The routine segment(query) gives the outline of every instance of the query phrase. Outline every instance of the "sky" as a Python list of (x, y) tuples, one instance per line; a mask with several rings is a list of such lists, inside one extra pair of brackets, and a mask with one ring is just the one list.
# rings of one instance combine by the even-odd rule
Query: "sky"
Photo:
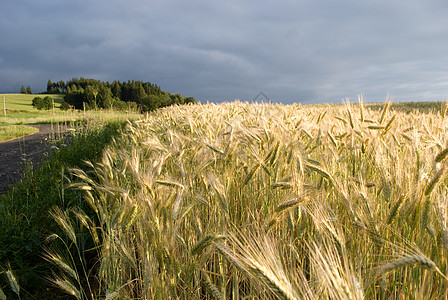
[(444, 0), (239, 0), (214, 1), (206, 0), (2, 0), (0, 23), (0, 93), (19, 92), (21, 86), (30, 86), (33, 92), (45, 91), (48, 79), (56, 81), (80, 77), (109, 81), (139, 80), (159, 85), (165, 91), (191, 96), (204, 103), (240, 100), (251, 101), (262, 91), (273, 102), (290, 103), (357, 102), (357, 95), (363, 95), (365, 101), (384, 101), (389, 96), (393, 101), (448, 100), (448, 1)]

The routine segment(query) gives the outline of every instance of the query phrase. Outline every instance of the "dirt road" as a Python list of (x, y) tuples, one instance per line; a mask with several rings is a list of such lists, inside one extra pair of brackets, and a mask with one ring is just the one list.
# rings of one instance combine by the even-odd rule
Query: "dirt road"
[(67, 127), (63, 125), (45, 124), (38, 125), (29, 125), (39, 129), (38, 133), (10, 141), (4, 142), (0, 142), (0, 194), (5, 193), (11, 185), (19, 181), (22, 177), (23, 172), (25, 169), (25, 162), (31, 162), (33, 166), (36, 166), (40, 161), (44, 153), (47, 152), (51, 144), (50, 142), (56, 137), (60, 137), (62, 132), (67, 131)]

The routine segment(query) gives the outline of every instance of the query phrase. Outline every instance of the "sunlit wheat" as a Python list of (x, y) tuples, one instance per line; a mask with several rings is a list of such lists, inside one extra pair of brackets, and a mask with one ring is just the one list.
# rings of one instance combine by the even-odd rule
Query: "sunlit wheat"
[[(54, 251), (48, 258), (53, 258), (64, 275), (54, 282), (68, 292), (88, 298), (151, 299), (342, 299), (381, 299), (408, 298), (430, 291), (428, 298), (445, 298), (448, 287), (445, 276), (447, 268), (447, 152), (448, 121), (445, 117), (446, 111), (431, 114), (403, 113), (394, 111), (389, 100), (380, 110), (373, 110), (360, 96), (360, 103), (315, 106), (244, 103), (240, 102), (172, 107), (156, 111), (136, 122), (130, 122), (127, 128), (104, 153), (102, 161), (91, 164), (95, 171), (88, 174), (81, 170), (71, 171), (78, 178), (70, 187), (83, 190), (90, 212), (72, 208), (65, 212), (55, 210), (54, 217), (67, 235), (67, 243), (79, 244), (82, 230), (90, 232), (91, 251), (96, 253), (96, 263), (80, 260), (87, 270), (78, 274), (80, 283), (75, 285), (72, 264), (62, 264)], [(94, 293), (76, 291), (86, 286), (86, 282), (97, 282)], [(73, 250), (82, 252), (82, 247), (68, 247)]]

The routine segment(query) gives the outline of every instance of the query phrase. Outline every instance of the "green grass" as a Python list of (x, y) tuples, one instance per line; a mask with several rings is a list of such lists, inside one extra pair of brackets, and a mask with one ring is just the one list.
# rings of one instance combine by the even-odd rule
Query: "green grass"
[(49, 96), (53, 98), (55, 102), (55, 108), (59, 109), (60, 105), (63, 101), (64, 94), (0, 94), (0, 108), (3, 115), (3, 97), (5, 97), (6, 110), (25, 111), (29, 111), (33, 112), (38, 110), (32, 106), (32, 100), (36, 97), (42, 97)]
[[(71, 119), (74, 119), (73, 112), (64, 112), (59, 109), (60, 105), (63, 101), (63, 94), (57, 94), (42, 95), (38, 94), (0, 94), (0, 107), (1, 111), (0, 116), (0, 126), (13, 125), (43, 123), (48, 123), (64, 121)], [(55, 111), (49, 110), (50, 111), (38, 110), (32, 106), (32, 99), (35, 97), (44, 97), (49, 96), (55, 100)], [(5, 96), (6, 110), (6, 117), (4, 113), (3, 98)]]
[(64, 101), (64, 94), (0, 94), (0, 107), (3, 114), (3, 97), (5, 97), (6, 110), (31, 111), (37, 111), (37, 109), (33, 107), (32, 102), (35, 97), (42, 97), (49, 96), (54, 99), (55, 107), (59, 109), (60, 104)]
[[(71, 177), (69, 168), (91, 169), (84, 161), (97, 161), (101, 156), (104, 149), (119, 132), (126, 122), (115, 122), (99, 123), (64, 140), (64, 144), (54, 142), (55, 146), (49, 155), (48, 160), (44, 157), (41, 165), (33, 170), (29, 165), (21, 182), (12, 187), (10, 191), (0, 197), (0, 265), (3, 269), (8, 263), (19, 278), (22, 294), (22, 299), (41, 299), (57, 297), (57, 291), (48, 292), (51, 286), (45, 281), (53, 268), (42, 259), (46, 236), (53, 232), (59, 232), (49, 213), (50, 209), (56, 206), (66, 208), (82, 204), (81, 192), (71, 189), (66, 189), (66, 179)], [(11, 292), (7, 289), (3, 289), (5, 293)], [(14, 299), (13, 293), (10, 299)], [(1, 283), (4, 278), (0, 278)]]
[(127, 112), (107, 110), (92, 111), (92, 110), (84, 112), (77, 110), (63, 111), (57, 110), (54, 116), (51, 111), (41, 111), (31, 112), (13, 111), (8, 113), (6, 117), (0, 116), (0, 125), (39, 124), (70, 122), (78, 122), (83, 120), (87, 121), (92, 120), (97, 120), (102, 122), (108, 120), (115, 120), (134, 119), (138, 118), (142, 115), (137, 112)]
[[(18, 127), (18, 125), (33, 124), (50, 124), (63, 123), (72, 125), (82, 123), (118, 121), (122, 121), (130, 119), (137, 119), (142, 115), (136, 111), (126, 112), (109, 110), (93, 111), (88, 111), (84, 112), (79, 110), (74, 110), (62, 111), (58, 108), (53, 111), (38, 110), (31, 106), (32, 96), (37, 96), (35, 95), (15, 94), (5, 95), (10, 101), (10, 107), (13, 109), (8, 109), (6, 116), (0, 113), (0, 141), (4, 141), (16, 137), (23, 136), (22, 132), (26, 134), (31, 134), (35, 132), (28, 129), (27, 131), (21, 131), (25, 126)], [(62, 101), (63, 95), (50, 95), (58, 101)], [(47, 95), (36, 95), (38, 96), (45, 96)]]
[[(73, 111), (62, 111), (58, 108), (63, 101), (63, 95), (61, 94), (40, 95), (42, 94), (0, 94), (0, 106), (1, 110), (0, 117), (0, 125), (45, 123), (60, 122), (70, 120), (81, 119), (81, 114)], [(49, 96), (55, 100), (55, 110), (38, 110), (32, 106), (32, 99), (35, 97), (44, 97)], [(3, 108), (3, 97), (5, 97), (6, 103), (6, 117)]]
[[(28, 166), (22, 181), (16, 185), (6, 194), (0, 197), (0, 268), (5, 267), (9, 263), (19, 277), (21, 286), (27, 298), (43, 299), (49, 296), (48, 291), (50, 287), (46, 282), (45, 277), (51, 272), (51, 268), (42, 258), (42, 248), (46, 236), (56, 228), (49, 214), (49, 209), (54, 206), (69, 207), (75, 203), (79, 204), (81, 196), (77, 191), (63, 190), (65, 183), (65, 178), (70, 176), (68, 169), (76, 167), (88, 168), (83, 161), (97, 160), (101, 155), (104, 148), (118, 132), (121, 127), (129, 120), (135, 120), (142, 116), (137, 112), (126, 112), (106, 110), (102, 111), (88, 111), (84, 112), (76, 110), (63, 111), (56, 109), (54, 115), (51, 111), (39, 111), (31, 106), (31, 102), (34, 97), (47, 95), (28, 95), (17, 94), (6, 95), (7, 107), (7, 117), (0, 113), (0, 141), (8, 140), (14, 137), (33, 133), (38, 130), (23, 124), (35, 124), (48, 123), (55, 124), (64, 123), (82, 129), (82, 131), (64, 140), (64, 144), (54, 142), (49, 161), (45, 160), (39, 168), (33, 170), (32, 166)], [(57, 95), (57, 102), (62, 101), (62, 95)], [(55, 291), (50, 293), (54, 297)]]
[[(9, 125), (13, 124), (17, 125), (22, 124), (30, 124), (48, 122), (46, 123), (55, 122), (62, 119), (65, 120), (72, 117), (69, 112), (64, 112), (59, 109), (60, 104), (63, 100), (63, 95), (59, 94), (49, 95), (51, 97), (55, 100), (55, 110), (54, 115), (52, 110), (48, 111), (40, 111), (32, 106), (32, 99), (35, 97), (45, 97), (47, 95), (33, 94), (0, 94), (0, 125)], [(5, 96), (6, 110), (6, 117), (4, 113), (3, 98)]]
[(36, 128), (24, 125), (17, 125), (1, 126), (0, 124), (0, 142), (14, 139), (28, 135), (38, 132), (39, 130)]

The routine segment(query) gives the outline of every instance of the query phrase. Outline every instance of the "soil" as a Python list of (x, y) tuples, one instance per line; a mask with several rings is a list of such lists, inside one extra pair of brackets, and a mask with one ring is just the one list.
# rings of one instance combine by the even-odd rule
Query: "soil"
[(50, 148), (53, 144), (51, 142), (56, 140), (62, 137), (62, 133), (67, 131), (68, 127), (64, 125), (46, 124), (40, 124), (38, 125), (28, 125), (30, 126), (38, 128), (39, 132), (34, 134), (9, 141), (4, 142), (0, 142), (0, 195), (6, 192), (10, 186), (21, 180), (26, 166), (28, 164), (35, 166), (39, 164), (44, 153), (48, 152)]

